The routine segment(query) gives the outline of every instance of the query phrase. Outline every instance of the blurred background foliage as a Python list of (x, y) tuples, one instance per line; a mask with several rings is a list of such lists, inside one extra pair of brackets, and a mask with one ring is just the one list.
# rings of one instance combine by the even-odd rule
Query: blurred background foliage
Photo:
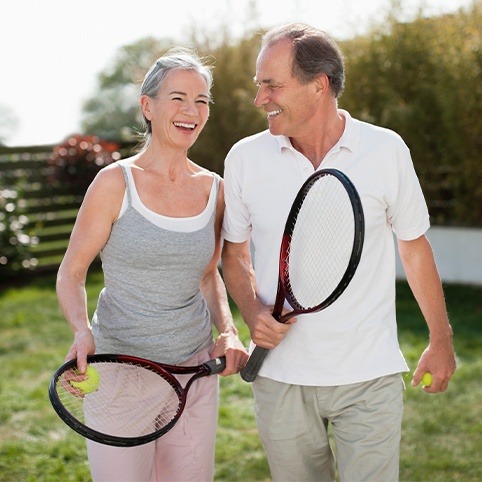
[[(482, 62), (482, 0), (474, 0), (470, 6), (449, 14), (426, 18), (421, 12), (409, 21), (402, 22), (403, 10), (400, 0), (394, 0), (385, 21), (375, 25), (365, 34), (338, 41), (345, 55), (346, 69), (346, 89), (339, 101), (339, 106), (349, 111), (353, 117), (392, 129), (401, 135), (409, 147), (428, 203), (433, 225), (482, 227), (482, 84), (481, 80)], [(99, 73), (95, 92), (82, 107), (82, 133), (67, 135), (64, 144), (39, 152), (31, 148), (0, 148), (0, 278), (7, 273), (6, 267), (18, 266), (39, 270), (40, 266), (55, 267), (64, 250), (82, 196), (97, 171), (106, 164), (133, 153), (140, 140), (139, 88), (145, 73), (154, 61), (175, 44), (170, 39), (146, 37), (120, 48), (110, 63)], [(228, 25), (221, 26), (214, 34), (194, 24), (184, 45), (193, 46), (213, 66), (214, 84), (210, 120), (189, 154), (192, 160), (222, 175), (225, 156), (234, 143), (267, 127), (264, 113), (253, 105), (256, 89), (253, 82), (262, 29), (250, 28), (257, 23), (254, 18), (246, 21), (247, 29), (243, 38), (233, 38)]]
[(347, 61), (347, 87), (340, 103), (356, 117), (393, 129), (401, 135), (409, 147), (429, 205), (432, 219), (435, 224), (453, 224), (465, 226), (482, 226), (482, 80), (481, 76), (482, 68), (482, 1), (474, 2), (472, 9), (441, 17), (425, 18), (420, 16), (410, 23), (400, 23), (391, 15), (385, 25), (377, 27), (365, 37), (348, 40), (343, 46)]
[[(232, 40), (227, 31), (218, 35), (218, 43), (213, 46), (210, 38), (193, 33), (191, 39), (185, 45), (195, 47), (199, 54), (213, 69), (214, 82), (212, 92), (214, 103), (211, 107), (210, 119), (191, 151), (193, 160), (217, 172), (222, 174), (224, 157), (231, 146), (242, 137), (266, 129), (265, 115), (254, 107), (253, 101), (256, 90), (253, 81), (256, 57), (259, 49), (259, 35), (255, 34), (247, 38), (236, 41)], [(85, 134), (95, 134), (103, 138), (123, 142), (141, 141), (141, 119), (139, 107), (139, 89), (145, 74), (152, 64), (174, 45), (168, 40), (148, 37), (121, 48), (111, 64), (98, 75), (98, 91), (85, 102), (83, 109), (82, 127)]]
[(120, 150), (120, 143), (113, 141), (108, 141), (92, 135), (74, 135), (69, 138), (63, 143), (53, 148), (53, 152), (47, 160), (47, 164), (52, 167), (47, 178), (48, 183), (52, 186), (65, 184), (69, 186), (69, 191), (75, 190), (81, 194), (85, 193), (86, 188), (94, 179), (98, 171), (109, 164), (120, 159), (119, 148)]
[[(476, 0), (469, 8), (441, 16), (426, 18), (421, 13), (409, 23), (399, 22), (403, 12), (400, 2), (394, 2), (386, 20), (361, 36), (339, 41), (345, 56), (347, 75), (346, 88), (338, 104), (357, 118), (393, 129), (401, 135), (409, 146), (428, 201), (434, 224), (446, 224), (468, 226), (482, 226), (482, 167), (481, 163), (482, 141), (482, 48), (481, 44), (482, 0)], [(221, 174), (225, 157), (229, 149), (237, 140), (266, 128), (265, 114), (252, 106), (256, 90), (252, 81), (262, 31), (253, 31), (240, 40), (232, 39), (226, 25), (218, 34), (215, 43), (209, 33), (193, 30), (187, 45), (195, 45), (201, 55), (211, 59), (214, 66), (213, 106), (208, 124), (190, 153), (195, 161)], [(97, 93), (84, 104), (83, 130), (85, 134), (92, 134), (118, 141), (134, 140), (139, 128), (138, 90), (144, 74), (153, 62), (173, 45), (168, 39), (156, 39), (149, 37), (121, 48), (112, 64), (99, 74)]]

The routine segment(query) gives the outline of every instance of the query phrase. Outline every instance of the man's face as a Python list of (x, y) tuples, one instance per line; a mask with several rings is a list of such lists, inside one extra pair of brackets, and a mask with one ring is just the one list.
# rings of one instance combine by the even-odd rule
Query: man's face
[(292, 49), (291, 42), (285, 39), (261, 50), (257, 60), (255, 81), (258, 86), (258, 91), (254, 102), (256, 106), (264, 109), (267, 114), (270, 132), (274, 135), (283, 135), (294, 138), (301, 136), (306, 130), (309, 121), (313, 118), (317, 102), (315, 95), (316, 90), (315, 81), (307, 84), (302, 84), (292, 74)]

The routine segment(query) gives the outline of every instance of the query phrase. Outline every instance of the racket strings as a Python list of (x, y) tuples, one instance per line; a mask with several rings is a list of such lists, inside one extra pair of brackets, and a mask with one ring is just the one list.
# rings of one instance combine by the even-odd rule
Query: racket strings
[(142, 437), (161, 430), (175, 420), (180, 409), (180, 398), (171, 381), (162, 377), (159, 373), (148, 368), (127, 363), (96, 362), (91, 365), (100, 373), (100, 381), (96, 390), (82, 397), (72, 390), (69, 380), (73, 379), (71, 370), (64, 374), (57, 380), (57, 393), (61, 402), (69, 413), (77, 420), (88, 428), (110, 436), (132, 438)]
[(291, 242), (286, 254), (285, 273), (286, 286), (292, 301), (298, 309), (306, 310), (318, 306), (334, 292), (341, 281), (348, 267), (352, 253), (354, 240), (354, 213), (348, 193), (342, 184), (332, 176), (319, 177), (307, 193), (294, 220)]

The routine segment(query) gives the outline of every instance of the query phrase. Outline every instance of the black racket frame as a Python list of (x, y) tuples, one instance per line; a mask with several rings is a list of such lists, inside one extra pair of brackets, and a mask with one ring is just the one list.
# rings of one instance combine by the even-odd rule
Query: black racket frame
[[(363, 209), (360, 197), (354, 185), (347, 175), (338, 169), (328, 168), (315, 172), (303, 183), (294, 200), (286, 221), (281, 244), (279, 263), (278, 285), (275, 303), (272, 316), (283, 324), (292, 317), (296, 315), (321, 311), (337, 300), (349, 284), (353, 277), (360, 261), (364, 242), (365, 223)], [(303, 203), (311, 188), (323, 176), (334, 176), (346, 189), (354, 214), (354, 242), (350, 258), (345, 272), (337, 286), (329, 296), (319, 304), (308, 309), (301, 306), (290, 294), (290, 289), (286, 286), (284, 273), (287, 269), (287, 262), (290, 245), (298, 214)], [(269, 352), (268, 349), (256, 346), (247, 363), (240, 373), (241, 377), (248, 382), (254, 381), (265, 358)], [(281, 316), (285, 298), (294, 310)]]
[[(75, 359), (68, 361), (58, 368), (53, 375), (49, 385), (49, 398), (53, 408), (61, 419), (72, 429), (83, 436), (94, 441), (108, 445), (123, 447), (130, 447), (148, 443), (160, 437), (172, 429), (181, 416), (185, 406), (189, 388), (196, 379), (223, 371), (226, 361), (224, 356), (210, 360), (197, 366), (181, 366), (158, 363), (151, 360), (129, 355), (117, 354), (96, 354), (87, 357), (87, 364), (94, 363), (111, 362), (127, 364), (147, 368), (156, 373), (172, 386), (179, 399), (179, 404), (176, 414), (168, 424), (149, 434), (137, 437), (120, 437), (99, 432), (85, 425), (66, 410), (57, 393), (58, 380), (66, 371), (77, 369), (77, 363)], [(181, 375), (192, 374), (196, 374), (189, 379), (184, 388), (173, 374)]]

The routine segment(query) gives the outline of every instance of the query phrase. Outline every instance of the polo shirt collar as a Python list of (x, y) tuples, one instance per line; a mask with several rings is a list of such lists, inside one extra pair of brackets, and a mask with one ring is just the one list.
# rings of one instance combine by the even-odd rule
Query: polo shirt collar
[(341, 147), (339, 148), (344, 147), (348, 149), (352, 152), (354, 152), (359, 142), (360, 136), (360, 128), (359, 124), (352, 118), (348, 111), (339, 108), (338, 113), (345, 118), (345, 128), (343, 133), (337, 144)]
[[(339, 108), (338, 113), (345, 118), (345, 129), (337, 144), (339, 148), (346, 148), (353, 152), (356, 148), (359, 142), (360, 134), (360, 128), (358, 124), (351, 116), (348, 111)], [(290, 140), (289, 137), (282, 135), (273, 136), (279, 144), (280, 151), (284, 148), (294, 149)]]

